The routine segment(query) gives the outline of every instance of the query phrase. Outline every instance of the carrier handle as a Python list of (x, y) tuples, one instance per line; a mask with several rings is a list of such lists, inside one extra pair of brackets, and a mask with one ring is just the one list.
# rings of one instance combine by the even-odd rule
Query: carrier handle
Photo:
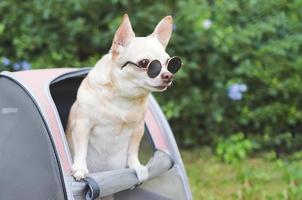
[[(90, 196), (92, 200), (98, 197), (104, 197), (127, 189), (131, 189), (136, 187), (141, 184), (141, 181), (144, 182), (158, 176), (172, 168), (174, 166), (174, 162), (171, 157), (168, 153), (162, 150), (156, 150), (153, 155), (153, 156), (149, 161), (146, 166), (148, 173), (148, 179), (142, 181), (137, 175), (137, 171), (135, 169), (129, 168), (122, 169), (89, 174), (89, 180), (93, 180), (93, 182), (97, 183), (98, 187), (89, 185), (91, 183), (86, 181), (86, 184), (79, 184), (82, 182), (77, 182), (74, 180), (71, 184), (72, 191), (74, 195), (78, 195), (83, 192), (88, 184), (88, 191), (84, 194)], [(99, 195), (97, 196), (94, 194), (98, 193), (94, 190), (99, 190)]]

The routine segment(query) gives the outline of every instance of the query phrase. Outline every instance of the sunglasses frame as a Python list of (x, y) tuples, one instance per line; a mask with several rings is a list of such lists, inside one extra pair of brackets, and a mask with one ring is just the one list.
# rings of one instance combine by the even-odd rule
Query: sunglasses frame
[[(177, 73), (182, 66), (182, 62), (180, 58), (178, 56), (174, 56), (170, 58), (169, 58), (166, 64), (168, 71), (172, 73), (173, 74)], [(148, 72), (149, 67), (151, 63), (155, 61), (159, 63), (162, 69), (163, 65), (162, 65), (159, 60), (155, 59), (148, 63), (147, 67), (145, 68), (143, 68), (136, 63), (132, 62), (133, 61), (128, 61), (122, 65), (121, 70), (129, 64), (130, 64), (134, 65), (140, 69), (147, 71), (147, 73), (150, 78), (154, 78), (157, 77), (161, 70), (158, 73), (155, 77), (150, 76)], [(172, 59), (179, 59), (177, 60), (181, 63), (180, 64), (177, 70), (173, 73), (173, 72), (169, 70), (169, 64)]]

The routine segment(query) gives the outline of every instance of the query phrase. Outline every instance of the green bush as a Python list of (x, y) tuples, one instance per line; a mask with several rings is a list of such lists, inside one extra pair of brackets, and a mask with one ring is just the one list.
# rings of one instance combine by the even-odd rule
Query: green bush
[[(222, 0), (208, 0), (146, 1), (138, 0), (84, 1), (80, 0), (66, 1), (50, 1), (32, 0), (28, 1), (2, 0), (0, 4), (0, 57), (7, 58), (12, 62), (29, 61), (33, 68), (58, 67), (75, 67), (92, 66), (109, 48), (115, 31), (124, 12), (129, 13), (135, 32), (139, 35), (148, 35), (160, 19), (165, 15), (172, 14), (175, 21), (175, 31), (167, 51), (172, 55), (180, 55), (184, 61), (184, 67), (178, 75), (173, 88), (163, 94), (156, 95), (169, 119), (180, 144), (187, 146), (206, 144), (216, 144), (221, 136), (228, 137), (234, 133), (241, 132), (261, 145), (263, 149), (276, 149), (277, 153), (293, 151), (302, 147), (301, 121), (302, 117), (302, 103), (301, 99), (302, 71), (302, 25), (301, 0), (288, 1), (284, 0), (265, 1), (261, 0), (236, 0), (232, 1)], [(245, 85), (247, 90), (237, 92), (233, 97), (230, 93), (236, 84)], [(1, 65), (2, 69), (12, 69), (15, 65), (7, 66)]]
[[(294, 1), (277, 0), (273, 1), (249, 0), (223, 1), (179, 1), (177, 5), (177, 12), (175, 16), (177, 28), (170, 47), (176, 54), (180, 54), (185, 60), (185, 66), (175, 83), (175, 88), (162, 95), (163, 108), (170, 118), (179, 140), (186, 145), (193, 145), (205, 143), (217, 143), (219, 136), (227, 137), (237, 132), (243, 132), (248, 138), (252, 138), (264, 149), (275, 149), (277, 153), (288, 152), (301, 148), (302, 142), (301, 128), (302, 112), (301, 90), (302, 80), (302, 31), (302, 15), (301, 11), (302, 1), (298, 0)], [(241, 93), (241, 99), (234, 100), (229, 97), (228, 88), (236, 84), (242, 84), (247, 86), (246, 91)], [(208, 18), (212, 23), (209, 28), (204, 25)]]
[(216, 148), (216, 153), (222, 160), (227, 162), (230, 163), (236, 163), (241, 160), (246, 158), (251, 151), (255, 148), (255, 146), (252, 141), (243, 137), (245, 136), (241, 133), (237, 133), (226, 139), (219, 142)]

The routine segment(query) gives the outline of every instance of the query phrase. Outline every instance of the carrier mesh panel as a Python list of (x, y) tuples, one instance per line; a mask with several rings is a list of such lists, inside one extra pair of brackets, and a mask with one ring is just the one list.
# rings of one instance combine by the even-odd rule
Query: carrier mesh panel
[(38, 200), (45, 199), (60, 200), (65, 199), (58, 165), (48, 133), (43, 121), (35, 105), (28, 94), (18, 85), (8, 78), (0, 77), (0, 165), (0, 199), (10, 200), (23, 199)]

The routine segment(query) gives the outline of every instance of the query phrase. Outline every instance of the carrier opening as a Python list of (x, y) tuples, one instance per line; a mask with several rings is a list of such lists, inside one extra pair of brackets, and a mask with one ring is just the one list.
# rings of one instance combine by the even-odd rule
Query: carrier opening
[(86, 76), (88, 72), (88, 70), (82, 70), (84, 71), (79, 71), (72, 73), (68, 73), (61, 76), (51, 82), (50, 87), (50, 92), (58, 111), (58, 113), (60, 117), (62, 125), (64, 129), (65, 130), (67, 123), (69, 112), (73, 103), (74, 103), (76, 99), (77, 91), (81, 83)]
[[(116, 200), (144, 199), (149, 200), (156, 199), (161, 200), (176, 199), (183, 195), (182, 184), (177, 168), (173, 167), (173, 160), (166, 152), (155, 150), (152, 139), (150, 136), (150, 131), (146, 125), (145, 128), (145, 133), (140, 145), (139, 158), (141, 163), (148, 166), (149, 174), (152, 179), (145, 182), (137, 188), (133, 189), (133, 185), (137, 180), (135, 173), (132, 169), (126, 169), (90, 174), (89, 176), (94, 178), (101, 188), (101, 196), (103, 195), (114, 194)], [(77, 91), (81, 83), (88, 73), (90, 69), (84, 69), (67, 73), (60, 76), (50, 83), (50, 93), (58, 112), (62, 125), (65, 130), (70, 109), (76, 99)], [(77, 185), (76, 181), (71, 181), (71, 185), (74, 196), (81, 193), (86, 190), (81, 185)]]

